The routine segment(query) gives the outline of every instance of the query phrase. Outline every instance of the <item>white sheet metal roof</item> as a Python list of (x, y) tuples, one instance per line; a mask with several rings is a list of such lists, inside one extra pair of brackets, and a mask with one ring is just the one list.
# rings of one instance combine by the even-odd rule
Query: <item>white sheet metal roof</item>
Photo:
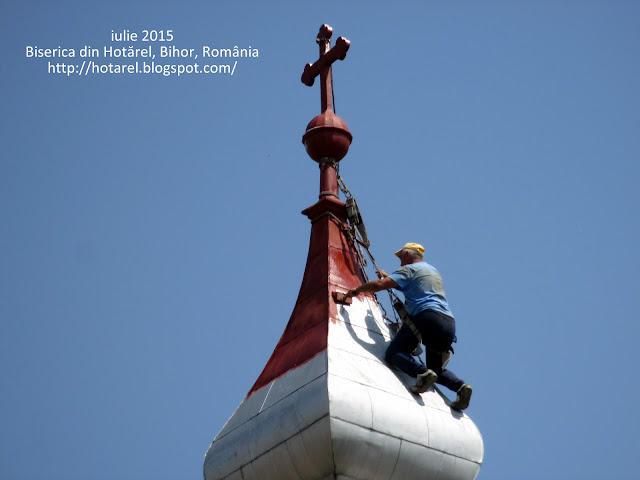
[(483, 457), (483, 445), (480, 433), (468, 416), (449, 407), (450, 402), (437, 388), (420, 395), (412, 394), (407, 388), (416, 381), (398, 370), (392, 370), (384, 361), (384, 353), (390, 339), (390, 332), (373, 298), (360, 296), (349, 306), (340, 306), (337, 318), (329, 318), (328, 349), (251, 394), (244, 400), (213, 441), (205, 457), (204, 472), (206, 480), (405, 480), (409, 479), (472, 480), (478, 473)]

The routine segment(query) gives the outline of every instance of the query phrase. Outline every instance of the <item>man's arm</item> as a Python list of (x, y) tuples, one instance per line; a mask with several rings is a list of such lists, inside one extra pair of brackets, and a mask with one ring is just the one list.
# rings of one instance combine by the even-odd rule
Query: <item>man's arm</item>
[(348, 291), (346, 294), (346, 298), (348, 298), (359, 295), (361, 293), (372, 293), (397, 287), (398, 285), (394, 280), (389, 277), (385, 277), (380, 279), (368, 282)]

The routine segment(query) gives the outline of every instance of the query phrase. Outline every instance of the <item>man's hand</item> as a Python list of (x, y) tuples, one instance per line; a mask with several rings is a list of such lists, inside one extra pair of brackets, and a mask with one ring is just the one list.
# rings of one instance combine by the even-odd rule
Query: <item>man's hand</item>
[(357, 289), (354, 288), (354, 289), (349, 290), (345, 295), (346, 298), (349, 298), (357, 296), (359, 293), (358, 294)]
[(385, 278), (389, 276), (388, 275), (384, 270), (380, 269), (381, 270), (376, 271), (376, 273), (379, 279)]

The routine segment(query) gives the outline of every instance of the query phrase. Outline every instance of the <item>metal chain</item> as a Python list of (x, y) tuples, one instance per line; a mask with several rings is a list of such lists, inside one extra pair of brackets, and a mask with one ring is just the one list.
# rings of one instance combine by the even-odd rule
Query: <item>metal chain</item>
[[(380, 271), (378, 266), (368, 244), (363, 241), (355, 225), (351, 225), (348, 227), (345, 226), (345, 232), (348, 232), (347, 237), (356, 247), (357, 256), (360, 263), (365, 280), (368, 282), (369, 278), (366, 269), (367, 261), (362, 251), (364, 249), (369, 257), (376, 272)], [(347, 200), (353, 197), (346, 184), (339, 172), (339, 168), (337, 162), (332, 162), (337, 174), (338, 185)], [(379, 300), (374, 292), (374, 297), (382, 313), (383, 318), (389, 323), (398, 325), (401, 321), (396, 313), (395, 309), (392, 309), (395, 321), (391, 320), (384, 306)], [(391, 304), (400, 299), (391, 290), (387, 290)]]

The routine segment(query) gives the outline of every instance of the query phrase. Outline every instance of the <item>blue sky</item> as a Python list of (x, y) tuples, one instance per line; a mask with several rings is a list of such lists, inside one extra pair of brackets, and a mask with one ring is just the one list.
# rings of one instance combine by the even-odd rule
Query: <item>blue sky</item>
[[(0, 11), (1, 92), (0, 234), (0, 477), (10, 479), (200, 479), (205, 449), (256, 380), (282, 333), (294, 305), (305, 264), (310, 225), (300, 212), (318, 199), (318, 168), (307, 156), (300, 140), (307, 123), (319, 112), (319, 92), (300, 83), (302, 68), (318, 56), (315, 35), (323, 22), (353, 43), (346, 59), (334, 67), (336, 112), (346, 121), (355, 139), (340, 171), (360, 205), (379, 266), (391, 272), (398, 264), (392, 252), (408, 241), (423, 243), (428, 260), (440, 269), (458, 325), (459, 341), (451, 368), (475, 387), (469, 414), (484, 434), (485, 461), (479, 480), (635, 478), (640, 475), (637, 461), (639, 336), (640, 74), (640, 6), (636, 1), (322, 2), (322, 6), (285, 2), (3, 2)], [(172, 29), (176, 47), (257, 48), (259, 57), (240, 59), (233, 75), (122, 75), (66, 76), (47, 73), (47, 58), (25, 58), (26, 46), (75, 48), (110, 46), (110, 30)]]

